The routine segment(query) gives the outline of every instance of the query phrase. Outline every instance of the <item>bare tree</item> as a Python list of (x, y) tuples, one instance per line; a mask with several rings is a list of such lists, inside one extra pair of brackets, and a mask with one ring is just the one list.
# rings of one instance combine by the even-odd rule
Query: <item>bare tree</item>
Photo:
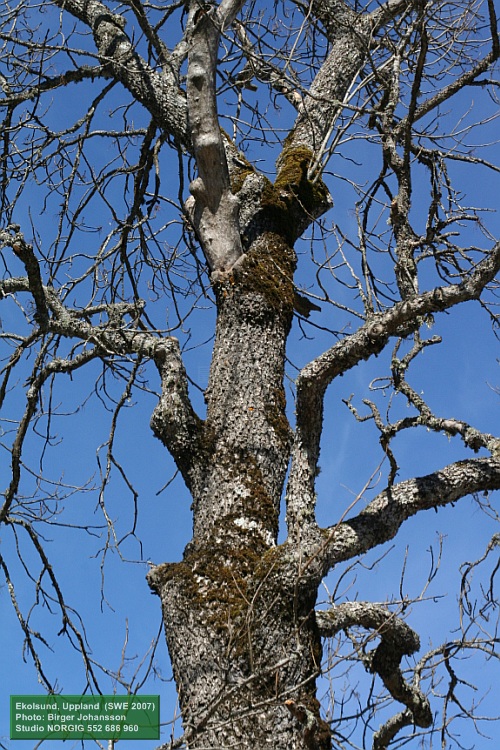
[[(181, 562), (152, 565), (147, 581), (161, 601), (164, 626), (185, 732), (167, 747), (212, 748), (387, 748), (438, 733), (443, 749), (453, 740), (452, 713), (477, 722), (480, 714), (460, 703), (455, 659), (467, 650), (497, 658), (495, 578), (499, 548), (495, 529), (481, 559), (463, 564), (459, 629), (423, 655), (404, 591), (383, 602), (361, 601), (343, 582), (372, 550), (395, 538), (410, 517), (474, 496), (495, 525), (497, 518), (486, 496), (500, 487), (500, 439), (420, 392), (421, 361), (441, 345), (440, 325), (465, 306), (476, 309), (485, 333), (499, 324), (495, 304), (500, 255), (485, 189), (500, 171), (494, 135), (498, 125), (498, 24), (493, 0), (328, 0), (177, 2), (70, 0), (3, 2), (1, 17), (1, 247), (3, 448), (9, 452), (11, 467), (0, 518), (22, 555), (21, 539), (28, 538), (40, 566), (28, 559), (37, 601), (58, 612), (64, 632), (82, 654), (89, 689), (98, 689), (99, 669), (87, 648), (83, 624), (68, 604), (44, 540), (44, 527), (63, 522), (67, 498), (86, 488), (54, 477), (48, 457), (59, 455), (56, 422), (93, 396), (112, 412), (109, 438), (98, 448), (99, 498), (107, 531), (105, 550), (120, 544), (106, 506), (106, 491), (114, 471), (127, 482), (137, 510), (140, 502), (116, 443), (121, 416), (132, 398), (175, 463), (192, 497), (193, 532)], [(366, 485), (352, 504), (337, 502), (328, 507), (329, 525), (321, 526), (317, 514), (318, 461), (324, 426), (325, 398), (339, 378), (377, 357), (379, 376), (361, 405), (355, 380), (342, 382), (347, 417), (360, 432), (373, 426), (380, 465), (376, 478), (368, 461)], [(452, 440), (454, 455), (444, 467), (437, 456), (432, 472), (412, 478), (398, 452), (407, 435), (419, 432), (422, 447), (438, 432)], [(9, 559), (0, 562), (27, 647), (46, 689), (54, 689), (38, 652), (43, 640), (19, 600)], [(204, 406), (196, 395), (198, 374), (187, 372), (185, 351), (205, 339), (213, 346)], [(333, 684), (339, 674), (345, 686), (322, 712), (318, 685)], [(324, 606), (318, 600), (321, 582), (334, 570), (342, 572)], [(372, 675), (364, 696), (356, 691), (358, 666)], [(456, 367), (472, 354), (451, 347)], [(471, 578), (480, 569), (486, 577), (478, 593)], [(447, 373), (442, 367), (433, 374), (446, 390)], [(322, 445), (323, 456), (337, 452), (335, 443)], [(470, 389), (488, 388), (479, 375)]]

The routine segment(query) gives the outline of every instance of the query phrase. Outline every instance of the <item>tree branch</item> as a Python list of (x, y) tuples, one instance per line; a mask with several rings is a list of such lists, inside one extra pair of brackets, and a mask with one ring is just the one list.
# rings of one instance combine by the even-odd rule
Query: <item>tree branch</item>
[(316, 75), (298, 110), (298, 116), (287, 138), (287, 146), (291, 148), (303, 145), (310, 149), (318, 162), (325, 147), (334, 123), (340, 112), (344, 100), (352, 84), (357, 77), (367, 56), (369, 47), (367, 30), (358, 21), (357, 14), (346, 8), (344, 3), (335, 2), (335, 6), (340, 6), (335, 17), (336, 37), (327, 58)]
[(191, 145), (187, 120), (187, 109), (185, 96), (178, 87), (177, 72), (166, 65), (161, 74), (152, 69), (136, 51), (134, 46), (125, 32), (125, 21), (123, 17), (113, 13), (99, 0), (53, 0), (54, 3), (80, 20), (91, 29), (101, 62), (105, 66), (109, 66), (112, 73), (151, 114), (160, 128), (169, 133), (181, 144), (189, 150)]
[(42, 281), (39, 264), (37, 259), (30, 244), (26, 243), (18, 225), (11, 225), (6, 228), (8, 229), (0, 231), (0, 247), (10, 246), (14, 252), (24, 265), (27, 274), (29, 287), (34, 299), (36, 308), (36, 319), (42, 331), (47, 330), (49, 317), (46, 298)]
[(339, 562), (348, 560), (394, 538), (403, 523), (420, 511), (436, 508), (450, 504), (468, 495), (480, 492), (500, 489), (500, 461), (494, 458), (480, 458), (463, 460), (453, 463), (434, 473), (404, 481), (380, 493), (355, 517), (330, 528), (324, 532), (326, 540), (318, 553), (323, 556), (326, 571)]
[(56, 358), (43, 367), (41, 365), (46, 354), (47, 344), (41, 348), (34, 366), (29, 388), (26, 397), (26, 408), (18, 426), (11, 450), (11, 477), (10, 484), (4, 493), (4, 502), (0, 510), (0, 523), (5, 522), (15, 497), (18, 491), (21, 477), (21, 462), (24, 443), (29, 426), (36, 413), (40, 398), (41, 389), (49, 377), (58, 372), (71, 373), (98, 356), (95, 352), (84, 352), (71, 359), (64, 359)]
[[(40, 278), (40, 287), (47, 302), (47, 309), (53, 314), (46, 320), (46, 331), (63, 337), (80, 339), (89, 348), (73, 360), (55, 360), (44, 367), (37, 378), (37, 388), (33, 384), (28, 394), (29, 407), (26, 420), (22, 422), (22, 440), (38, 401), (40, 385), (53, 373), (70, 371), (88, 359), (98, 357), (139, 355), (152, 359), (155, 363), (161, 378), (162, 394), (152, 416), (151, 425), (154, 433), (170, 450), (188, 486), (192, 487), (192, 477), (190, 473), (195, 457), (194, 447), (201, 421), (194, 412), (189, 398), (186, 373), (182, 361), (178, 340), (173, 337), (165, 338), (132, 328), (126, 328), (123, 319), (125, 315), (137, 316), (141, 309), (141, 304), (118, 303), (88, 307), (83, 311), (71, 310), (61, 303), (55, 288), (42, 286)], [(30, 278), (11, 278), (0, 283), (0, 295), (18, 291), (31, 292)], [(85, 319), (105, 311), (110, 321), (94, 326)], [(19, 479), (18, 472), (9, 499), (16, 492)]]
[(34, 85), (23, 90), (14, 92), (9, 91), (5, 91), (6, 96), (0, 99), (0, 107), (11, 107), (30, 100), (37, 98), (42, 92), (51, 91), (71, 83), (77, 83), (89, 79), (93, 81), (97, 78), (103, 78), (107, 77), (105, 72), (101, 66), (93, 66), (83, 65), (74, 70), (68, 70), (56, 76), (50, 77), (45, 77)]
[(200, 434), (202, 422), (193, 409), (189, 398), (186, 373), (182, 361), (178, 341), (173, 337), (165, 340), (155, 347), (154, 359), (161, 376), (162, 392), (160, 399), (154, 410), (151, 420), (151, 427), (156, 437), (161, 440), (171, 453), (189, 489), (193, 489), (194, 478), (193, 469), (196, 465), (197, 453), (196, 449)]
[(492, 45), (491, 50), (483, 59), (478, 61), (471, 69), (458, 76), (453, 78), (452, 82), (430, 97), (416, 108), (400, 121), (399, 125), (395, 130), (395, 137), (397, 138), (408, 128), (408, 118), (413, 122), (416, 122), (448, 100), (467, 86), (473, 84), (479, 76), (486, 72), (497, 59), (498, 61), (500, 54), (500, 47), (498, 35), (498, 23), (495, 11), (493, 0), (488, 0), (489, 20), (490, 29), (492, 34)]
[(374, 315), (352, 335), (345, 338), (304, 367), (297, 379), (296, 414), (296, 426), (287, 496), (287, 521), (289, 532), (303, 534), (306, 526), (314, 527), (315, 492), (314, 487), (322, 431), (324, 395), (328, 386), (334, 378), (350, 370), (360, 362), (380, 353), (391, 336), (407, 336), (419, 327), (424, 316), (428, 314), (443, 311), (463, 302), (478, 299), (487, 284), (492, 281), (500, 269), (500, 241), (493, 248), (484, 259), (477, 264), (461, 283), (436, 288), (398, 303), (385, 312)]
[(432, 714), (428, 700), (420, 689), (407, 683), (404, 678), (400, 666), (403, 656), (409, 656), (420, 649), (420, 640), (417, 633), (410, 628), (404, 621), (384, 606), (367, 602), (345, 602), (327, 611), (316, 611), (316, 618), (320, 633), (324, 637), (332, 637), (341, 630), (346, 630), (353, 626), (358, 626), (375, 631), (381, 639), (379, 646), (369, 654), (368, 664), (370, 671), (378, 674), (392, 697), (402, 703), (411, 711), (414, 723), (420, 727), (426, 728), (432, 724)]
[(314, 79), (300, 107), (297, 119), (287, 138), (287, 143), (290, 147), (305, 145), (314, 152), (315, 158), (311, 173), (321, 173), (321, 160), (325, 152), (336, 121), (355, 81), (362, 69), (368, 57), (373, 34), (408, 7), (408, 0), (392, 0), (384, 4), (371, 13), (360, 14), (356, 12), (343, 0), (316, 0), (313, 4), (315, 13), (324, 25), (332, 45), (329, 54)]
[(195, 10), (192, 37), (188, 54), (187, 99), (192, 140), (198, 173), (197, 177), (190, 185), (191, 198), (186, 202), (186, 208), (198, 236), (208, 264), (212, 271), (228, 271), (243, 253), (240, 236), (238, 216), (239, 210), (239, 200), (231, 191), (229, 173), (217, 110), (215, 73), (220, 36), (226, 24), (235, 16), (242, 4), (242, 0), (229, 0), (220, 4), (217, 11), (210, 12), (200, 11), (197, 2), (191, 3)]
[(173, 337), (163, 338), (144, 332), (122, 328), (118, 330), (104, 326), (94, 326), (78, 318), (74, 313), (63, 306), (54, 292), (50, 295), (50, 305), (56, 316), (49, 322), (49, 329), (65, 336), (75, 336), (89, 343), (106, 355), (124, 355), (139, 354), (153, 359), (161, 377), (162, 393), (160, 400), (153, 413), (151, 424), (154, 433), (170, 450), (188, 486), (192, 487), (192, 478), (190, 472), (196, 458), (194, 448), (201, 420), (196, 415), (189, 399), (186, 374), (181, 357), (178, 340)]

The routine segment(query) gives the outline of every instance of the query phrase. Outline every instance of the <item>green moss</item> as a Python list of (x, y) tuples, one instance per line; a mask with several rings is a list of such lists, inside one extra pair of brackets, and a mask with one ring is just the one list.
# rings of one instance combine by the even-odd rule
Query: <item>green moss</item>
[(231, 190), (233, 194), (237, 194), (242, 188), (244, 182), (246, 178), (250, 175), (255, 173), (254, 169), (249, 163), (248, 167), (241, 167), (236, 170), (232, 170), (231, 175)]
[[(265, 488), (261, 471), (255, 458), (244, 453), (236, 463), (233, 456), (234, 473), (238, 473), (247, 489), (230, 513), (218, 519), (211, 530), (209, 540), (200, 544), (195, 542), (190, 546), (182, 562), (158, 566), (150, 576), (152, 588), (161, 595), (163, 588), (172, 585), (188, 599), (192, 607), (200, 609), (207, 624), (215, 633), (223, 633), (230, 625), (233, 629), (246, 615), (249, 606), (247, 593), (256, 571), (269, 547), (262, 530), (277, 535), (279, 509)], [(242, 518), (249, 522), (247, 526), (241, 526), (235, 522)]]
[[(272, 311), (273, 317), (277, 311), (291, 320), (294, 302), (293, 276), (296, 264), (296, 257), (294, 251), (279, 234), (270, 232), (262, 235), (258, 245), (247, 254), (245, 260), (235, 273), (235, 277), (226, 281), (221, 293), (231, 297), (233, 291), (239, 295), (249, 293), (265, 297), (267, 312)], [(251, 313), (254, 317), (256, 312), (253, 308)], [(260, 313), (266, 313), (266, 309), (262, 309)], [(234, 285), (234, 289), (229, 288)]]
[(313, 181), (308, 178), (308, 169), (314, 156), (313, 151), (302, 145), (288, 147), (286, 143), (280, 158), (280, 167), (275, 183), (266, 182), (261, 200), (263, 209), (278, 231), (292, 245), (311, 219), (322, 213), (324, 207), (329, 201), (329, 193), (323, 181), (319, 178)]
[[(241, 504), (215, 523), (207, 542), (191, 544), (182, 562), (158, 566), (150, 575), (150, 586), (160, 595), (171, 587), (180, 592), (189, 604), (191, 611), (199, 610), (201, 618), (213, 634), (226, 638), (229, 630), (231, 637), (232, 649), (237, 658), (247, 659), (249, 644), (249, 610), (255, 606), (254, 594), (266, 580), (266, 572), (275, 567), (276, 561), (273, 556), (269, 556), (269, 546), (260, 529), (270, 530), (277, 535), (278, 515), (279, 509), (265, 490), (261, 472), (255, 458), (246, 458), (245, 463), (243, 481), (249, 491), (241, 497)], [(247, 528), (234, 522), (244, 517), (249, 523)]]
[(313, 151), (302, 145), (297, 146), (285, 146), (280, 157), (280, 169), (274, 187), (278, 190), (290, 190), (294, 192), (307, 211), (314, 211), (314, 208), (328, 200), (328, 190), (320, 178), (314, 181), (309, 179), (307, 173), (314, 156)]
[(160, 594), (171, 586), (178, 590), (189, 603), (190, 610), (194, 612), (198, 610), (203, 613), (203, 619), (214, 633), (221, 634), (227, 631), (228, 626), (235, 627), (248, 610), (248, 600), (246, 594), (248, 586), (247, 581), (261, 556), (247, 548), (228, 548), (223, 545), (210, 544), (194, 546), (186, 556), (184, 562), (162, 565), (154, 571), (155, 582), (152, 586), (156, 592)]

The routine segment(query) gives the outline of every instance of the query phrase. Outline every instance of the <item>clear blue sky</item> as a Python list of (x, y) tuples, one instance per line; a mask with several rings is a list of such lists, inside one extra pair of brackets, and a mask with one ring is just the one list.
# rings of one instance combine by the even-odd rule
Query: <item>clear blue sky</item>
[[(54, 445), (43, 458), (45, 475), (74, 487), (89, 483), (86, 491), (69, 492), (58, 526), (45, 527), (46, 547), (68, 604), (82, 613), (93, 657), (115, 671), (120, 667), (125, 639), (127, 643), (124, 677), (130, 678), (161, 626), (159, 599), (151, 594), (145, 581), (149, 561), (156, 563), (180, 560), (191, 531), (190, 498), (179, 476), (160, 492), (176, 471), (172, 461), (150, 430), (149, 421), (155, 402), (155, 394), (135, 392), (129, 405), (121, 412), (114, 453), (123, 464), (138, 495), (136, 536), (128, 536), (118, 551), (109, 550), (102, 567), (106, 531), (98, 504), (99, 469), (95, 450), (106, 442), (111, 416), (92, 392), (100, 373), (96, 365), (59, 380), (53, 403), (60, 414), (53, 422)], [(460, 584), (460, 563), (480, 557), (499, 524), (481, 512), (475, 502), (466, 498), (454, 508), (426, 513), (406, 523), (395, 543), (374, 551), (345, 581), (343, 596), (378, 601), (399, 596), (401, 568), (408, 548), (404, 593), (410, 597), (417, 596), (425, 584), (431, 560), (430, 548), (437, 550), (439, 536), (444, 536), (442, 569), (426, 593), (427, 600), (413, 607), (407, 622), (421, 634), (422, 651), (451, 636), (458, 625), (457, 597)], [(500, 384), (497, 343), (485, 314), (475, 302), (436, 318), (432, 332), (443, 336), (443, 345), (427, 350), (413, 366), (410, 380), (440, 416), (464, 419), (483, 431), (498, 433), (500, 398), (492, 388)], [(391, 347), (379, 358), (361, 364), (334, 383), (327, 394), (324, 435), (317, 482), (319, 523), (331, 524), (342, 515), (373, 474), (374, 479), (353, 512), (383, 487), (388, 465), (384, 464), (377, 484), (381, 453), (372, 421), (357, 424), (342, 400), (355, 393), (354, 404), (363, 412), (362, 398), (389, 398), (368, 388), (374, 378), (387, 376)], [(42, 692), (29, 657), (23, 662), (20, 630), (5, 587), (0, 590), (1, 647), (0, 652), (0, 743), (10, 750), (32, 750), (37, 743), (9, 740), (8, 695)], [(85, 686), (80, 657), (58, 633), (61, 622), (40, 605), (33, 620), (48, 642), (39, 646), (47, 672), (62, 693), (79, 694)], [(416, 431), (402, 435), (396, 446), (402, 469), (398, 479), (424, 474), (468, 454), (457, 439)], [(203, 388), (207, 380), (214, 315), (210, 303), (202, 299), (189, 324), (192, 337), (177, 334), (186, 347), (185, 362), (191, 377)], [(140, 692), (162, 695), (163, 743), (169, 739), (177, 704), (163, 634), (154, 657), (159, 674), (148, 679)], [(106, 491), (106, 506), (119, 538), (129, 533), (134, 523), (134, 505), (130, 491), (116, 470)], [(499, 176), (480, 167), (467, 173), (456, 170), (468, 194), (466, 202), (496, 210), (500, 191)], [(497, 712), (498, 665), (473, 658), (461, 664), (460, 676), (489, 692), (479, 713), (486, 715)], [(300, 367), (335, 341), (331, 333), (305, 328), (315, 340), (305, 339), (296, 324), (290, 340), (289, 359)], [(46, 248), (54, 231), (54, 204), (40, 214), (40, 193), (33, 188), (27, 192), (18, 221), (26, 226), (29, 207)], [(33, 587), (16, 559), (14, 538), (6, 533), (0, 549), (17, 584), (16, 594), (25, 611), (33, 603)], [(334, 156), (329, 170), (348, 175), (378, 172), (370, 150), (358, 141), (346, 145), (344, 154), (357, 160), (359, 167)], [(332, 176), (329, 181), (336, 204), (328, 219), (355, 232), (352, 188)], [(500, 726), (489, 723), (483, 727), (488, 739), (479, 739), (465, 721), (459, 727), (464, 747), (499, 747)], [(163, 189), (177, 198), (176, 158), (162, 154)], [(25, 398), (21, 371), (3, 418), (5, 431)], [(313, 314), (312, 322), (339, 330), (347, 321), (341, 314), (324, 306), (322, 313)], [(11, 301), (1, 301), (0, 314), (4, 331), (21, 318)], [(26, 462), (37, 469), (40, 441), (32, 437), (27, 445)], [(307, 271), (308, 245), (304, 243), (298, 270), (307, 286), (313, 276)], [(112, 678), (100, 677), (102, 692), (125, 692)], [(342, 570), (330, 575), (319, 600), (326, 601)], [(89, 232), (85, 249), (91, 256), (103, 237)], [(78, 107), (80, 89), (66, 88), (68, 105)], [(256, 145), (256, 156), (270, 166), (275, 155)], [(146, 372), (151, 390), (158, 389), (157, 374), (149, 365)], [(155, 303), (153, 315), (166, 326), (162, 301)], [(473, 100), (469, 94), (454, 106), (466, 113)], [(489, 217), (489, 229), (500, 238), (500, 219)], [(35, 564), (33, 552), (22, 542), (27, 565)], [(122, 393), (123, 382), (108, 384), (115, 397)], [(133, 750), (153, 747), (155, 743), (134, 741)], [(193, 388), (193, 398), (201, 412), (203, 404), (200, 392)], [(90, 523), (96, 526), (89, 535), (74, 526)], [(500, 162), (500, 148), (490, 148), (489, 158)], [(369, 689), (369, 681), (360, 673), (360, 691)], [(8, 452), (2, 451), (0, 460), (7, 475)], [(165, 223), (173, 214), (169, 208), (161, 206)], [(293, 394), (291, 385), (287, 393), (293, 419)], [(497, 105), (490, 104), (478, 114), (491, 114)], [(60, 743), (46, 742), (43, 748), (61, 748)], [(33, 490), (34, 479), (27, 478), (24, 488)], [(373, 569), (369, 567), (386, 551), (387, 555)], [(114, 100), (118, 106), (122, 90), (117, 87)], [(103, 122), (119, 122), (119, 114), (110, 120), (103, 114)], [(127, 750), (130, 744), (122, 740), (117, 747)], [(495, 125), (488, 129), (487, 138), (494, 136)], [(464, 686), (465, 703), (471, 691)], [(98, 453), (105, 464), (105, 448)], [(394, 407), (402, 415), (406, 406)], [(175, 734), (182, 732), (178, 721)]]

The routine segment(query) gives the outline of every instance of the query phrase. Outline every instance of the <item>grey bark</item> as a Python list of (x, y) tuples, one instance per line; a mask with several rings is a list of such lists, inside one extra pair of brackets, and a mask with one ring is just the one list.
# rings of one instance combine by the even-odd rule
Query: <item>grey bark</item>
[[(205, 9), (190, 1), (185, 38), (178, 49), (170, 53), (141, 15), (141, 26), (162, 58), (163, 72), (152, 68), (135, 50), (122, 19), (98, 0), (54, 0), (91, 30), (104, 73), (116, 79), (146, 108), (165, 137), (169, 136), (193, 158), (197, 170), (185, 208), (208, 268), (217, 307), (217, 324), (203, 420), (195, 411), (189, 397), (188, 381), (177, 339), (141, 329), (137, 303), (109, 305), (105, 312), (120, 324), (90, 322), (99, 309), (76, 310), (51, 286), (44, 283), (35, 254), (16, 226), (0, 232), (1, 247), (12, 248), (25, 266), (26, 276), (0, 280), (1, 294), (31, 295), (36, 308), (35, 336), (63, 336), (84, 343), (82, 360), (54, 361), (42, 369), (28, 396), (28, 407), (13, 454), (13, 476), (0, 517), (5, 522), (19, 485), (21, 444), (39, 395), (37, 388), (55, 371), (66, 372), (93, 358), (127, 357), (151, 359), (158, 372), (161, 394), (150, 421), (154, 434), (171, 453), (193, 498), (193, 534), (180, 563), (161, 563), (148, 574), (149, 585), (160, 598), (166, 638), (178, 690), (187, 748), (330, 749), (331, 729), (321, 717), (315, 688), (322, 664), (322, 639), (355, 624), (377, 632), (381, 639), (369, 666), (406, 710), (397, 727), (410, 723), (427, 728), (432, 720), (427, 697), (404, 681), (399, 662), (420, 647), (415, 632), (383, 610), (367, 603), (346, 603), (330, 613), (314, 611), (320, 580), (336, 566), (394, 538), (403, 523), (418, 512), (450, 504), (473, 492), (500, 489), (500, 464), (497, 439), (486, 435), (477, 443), (491, 452), (491, 456), (456, 462), (429, 475), (406, 480), (382, 490), (361, 512), (326, 529), (317, 526), (315, 486), (322, 430), (325, 392), (334, 380), (363, 361), (382, 352), (390, 341), (413, 334), (426, 316), (443, 313), (458, 304), (478, 300), (500, 269), (500, 242), (459, 281), (420, 293), (414, 280), (413, 250), (395, 225), (408, 219), (411, 189), (402, 187), (406, 164), (397, 175), (397, 156), (404, 134), (404, 120), (383, 153), (399, 179), (397, 201), (390, 217), (396, 238), (396, 276), (401, 300), (377, 312), (371, 310), (359, 327), (305, 366), (296, 379), (295, 423), (292, 430), (286, 413), (285, 378), (286, 349), (297, 297), (293, 279), (297, 263), (294, 245), (305, 229), (333, 205), (321, 175), (324, 157), (343, 104), (371, 57), (374, 36), (388, 21), (413, 8), (415, 3), (390, 0), (371, 13), (355, 12), (348, 3), (331, 0), (311, 2), (311, 11), (325, 26), (330, 48), (309, 90), (296, 94), (262, 61), (253, 64), (253, 73), (281, 89), (296, 107), (297, 116), (278, 160), (274, 183), (247, 162), (220, 128), (216, 95), (216, 69), (221, 39), (245, 3), (229, 0)], [(498, 56), (497, 43), (491, 52), (460, 80), (413, 109), (413, 123), (483, 73)], [(287, 539), (278, 545), (278, 522), (283, 494), (286, 502)], [(464, 429), (461, 422), (445, 420), (433, 425), (454, 434)], [(179, 86), (181, 65), (187, 59), (186, 94)], [(250, 55), (245, 35), (240, 31), (243, 49)], [(125, 316), (137, 325), (125, 326)]]

